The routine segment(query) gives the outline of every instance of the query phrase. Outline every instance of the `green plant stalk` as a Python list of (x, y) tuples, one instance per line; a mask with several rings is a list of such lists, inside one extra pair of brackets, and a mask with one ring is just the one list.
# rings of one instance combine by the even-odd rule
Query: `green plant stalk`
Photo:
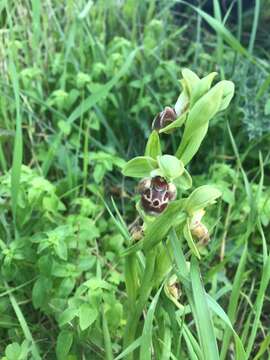
[[(130, 315), (127, 322), (125, 330), (124, 341), (124, 349), (126, 348), (135, 340), (136, 332), (141, 315), (149, 297), (153, 286), (153, 278), (155, 266), (156, 258), (156, 253), (155, 249), (148, 252), (146, 256), (146, 263), (144, 273), (142, 279), (141, 286), (138, 290), (139, 297), (136, 303), (133, 304), (133, 308), (130, 309)], [(131, 353), (128, 358), (130, 360), (134, 357)]]
[(268, 255), (268, 257), (267, 261), (264, 265), (263, 269), (262, 278), (260, 283), (260, 287), (258, 292), (254, 307), (255, 309), (255, 317), (249, 338), (247, 346), (246, 354), (247, 354), (246, 360), (248, 360), (250, 357), (252, 351), (258, 328), (264, 300), (265, 298), (265, 293), (270, 281), (270, 255)]
[(129, 309), (133, 309), (133, 304), (135, 304), (137, 296), (138, 284), (137, 278), (138, 280), (137, 268), (136, 253), (132, 253), (125, 258), (125, 280), (126, 286), (129, 305)]
[(106, 358), (106, 360), (113, 360), (113, 354), (112, 347), (111, 338), (109, 330), (105, 312), (103, 308), (102, 311), (102, 323), (104, 339), (104, 343)]

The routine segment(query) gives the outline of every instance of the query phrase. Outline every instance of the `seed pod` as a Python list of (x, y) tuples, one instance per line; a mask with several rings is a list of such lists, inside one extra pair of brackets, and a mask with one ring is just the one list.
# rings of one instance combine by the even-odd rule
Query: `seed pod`
[(173, 108), (169, 107), (165, 107), (165, 108), (162, 112), (158, 113), (154, 119), (152, 124), (152, 128), (156, 130), (159, 130), (163, 128), (171, 123), (176, 120), (177, 116), (175, 111)]
[(141, 204), (144, 210), (148, 213), (152, 215), (157, 215), (163, 212), (166, 208), (169, 202), (170, 201), (176, 199), (176, 188), (173, 183), (168, 183), (165, 179), (159, 176), (154, 177), (149, 179), (143, 179), (139, 184), (138, 188), (141, 195)]

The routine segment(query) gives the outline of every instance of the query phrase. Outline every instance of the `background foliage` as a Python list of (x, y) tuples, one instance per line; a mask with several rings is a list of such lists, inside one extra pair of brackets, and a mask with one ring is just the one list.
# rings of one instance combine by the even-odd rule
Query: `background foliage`
[[(6, 359), (99, 359), (110, 358), (109, 347), (115, 356), (121, 351), (121, 340), (126, 319), (124, 315), (125, 296), (122, 270), (123, 262), (118, 256), (124, 247), (124, 237), (106, 208), (113, 210), (112, 195), (127, 225), (135, 220), (134, 181), (122, 179), (120, 170), (126, 159), (142, 153), (154, 116), (166, 105), (174, 104), (181, 90), (179, 82), (181, 67), (188, 66), (201, 76), (216, 70), (221, 78), (232, 79), (236, 85), (236, 95), (229, 110), (211, 123), (209, 135), (189, 168), (197, 186), (206, 182), (216, 184), (223, 193), (223, 200), (213, 212), (208, 214), (207, 222), (212, 230), (212, 240), (205, 252), (202, 264), (204, 281), (209, 292), (222, 305), (245, 344), (256, 359), (269, 359), (269, 293), (267, 289), (270, 277), (268, 265), (270, 203), (269, 176), (270, 141), (269, 62), (269, 28), (270, 6), (268, 1), (256, 1), (247, 7), (243, 1), (223, 2), (194, 3), (195, 7), (171, 0), (154, 0), (44, 1), (0, 1), (0, 127), (0, 248), (0, 355)], [(225, 335), (217, 320), (215, 324), (220, 340)], [(183, 342), (182, 359), (187, 358), (187, 344)], [(191, 331), (195, 330), (191, 319), (187, 319)], [(246, 263), (236, 272), (240, 259)], [(174, 139), (168, 146), (175, 149)]]

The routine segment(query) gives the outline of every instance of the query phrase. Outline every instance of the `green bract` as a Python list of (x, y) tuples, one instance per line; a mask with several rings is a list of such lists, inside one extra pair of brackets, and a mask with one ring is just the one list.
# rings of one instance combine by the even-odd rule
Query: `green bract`
[(149, 137), (146, 147), (145, 152), (145, 156), (149, 156), (155, 159), (158, 156), (162, 154), (161, 149), (161, 147), (158, 133), (154, 130)]
[[(137, 157), (131, 160), (125, 164), (122, 171), (123, 175), (131, 177), (140, 178), (147, 177), (151, 175), (151, 177), (157, 176), (161, 176), (165, 178), (169, 181), (173, 181), (175, 179), (180, 177), (184, 172), (186, 178), (185, 182), (191, 182), (184, 168), (182, 161), (171, 155), (160, 155), (162, 156), (157, 156), (157, 160), (149, 156), (145, 156)], [(151, 136), (154, 142), (146, 144), (149, 145), (146, 153), (156, 156), (160, 149), (156, 140), (158, 135), (152, 135), (156, 132), (153, 132)]]
[(219, 197), (221, 196), (221, 192), (216, 188), (212, 186), (208, 185), (204, 185), (199, 187), (192, 192), (190, 196), (186, 199), (185, 208), (188, 213), (191, 214), (197, 210), (198, 210), (202, 209), (211, 204)]

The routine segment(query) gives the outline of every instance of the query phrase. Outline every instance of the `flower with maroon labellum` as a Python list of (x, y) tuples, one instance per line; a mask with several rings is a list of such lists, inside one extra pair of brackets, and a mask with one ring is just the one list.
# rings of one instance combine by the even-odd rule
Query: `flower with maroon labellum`
[(141, 203), (142, 207), (146, 213), (153, 215), (158, 215), (164, 211), (168, 205), (168, 203), (176, 198), (176, 188), (174, 184), (166, 181), (166, 179), (160, 176), (154, 176), (156, 177), (142, 179), (138, 186), (138, 190), (141, 195)]
[(159, 130), (165, 127), (177, 119), (177, 115), (174, 108), (173, 108), (166, 106), (164, 110), (157, 114), (153, 121), (152, 126), (153, 129), (158, 130)]

